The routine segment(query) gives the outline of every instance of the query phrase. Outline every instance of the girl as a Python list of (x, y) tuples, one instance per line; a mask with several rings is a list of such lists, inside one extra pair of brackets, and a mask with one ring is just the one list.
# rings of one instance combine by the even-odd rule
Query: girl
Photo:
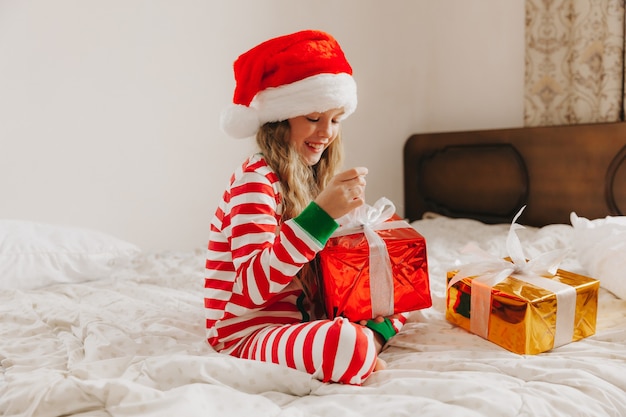
[(364, 203), (366, 167), (356, 167), (338, 173), (343, 155), (339, 123), (354, 112), (357, 103), (356, 88), (351, 68), (336, 40), (324, 32), (307, 30), (268, 40), (240, 56), (234, 63), (236, 86), (232, 105), (223, 112), (221, 122), (226, 133), (237, 138), (255, 135), (260, 152), (250, 158), (234, 173), (212, 220), (206, 265), (205, 297), (207, 340), (218, 351), (244, 358), (272, 362), (307, 372), (322, 381), (361, 384), (373, 371), (384, 368), (384, 362), (377, 357), (384, 342), (398, 331), (406, 319), (403, 315), (353, 323), (341, 317), (330, 321), (324, 317), (314, 259), (338, 225), (335, 220)]

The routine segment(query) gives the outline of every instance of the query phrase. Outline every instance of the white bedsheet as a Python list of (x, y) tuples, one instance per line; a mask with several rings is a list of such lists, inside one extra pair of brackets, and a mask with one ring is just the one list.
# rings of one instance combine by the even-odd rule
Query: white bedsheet
[[(242, 360), (215, 353), (204, 341), (202, 294), (204, 252), (140, 254), (131, 268), (117, 271), (110, 279), (24, 291), (9, 290), (0, 292), (0, 414), (7, 416), (175, 416), (480, 416), (626, 416), (626, 303), (601, 288), (597, 333), (591, 337), (536, 356), (518, 356), (444, 321), (445, 272), (462, 260), (459, 249), (472, 239), (496, 255), (502, 255), (508, 225), (489, 226), (469, 220), (454, 220), (440, 217), (418, 221), (413, 225), (426, 237), (434, 307), (413, 314), (401, 333), (392, 339), (382, 355), (389, 369), (373, 374), (362, 387), (322, 383), (306, 374), (271, 364)], [(524, 229), (519, 233), (529, 259), (546, 250), (570, 246), (572, 227), (555, 224), (541, 229)], [(584, 273), (572, 254), (562, 267)]]

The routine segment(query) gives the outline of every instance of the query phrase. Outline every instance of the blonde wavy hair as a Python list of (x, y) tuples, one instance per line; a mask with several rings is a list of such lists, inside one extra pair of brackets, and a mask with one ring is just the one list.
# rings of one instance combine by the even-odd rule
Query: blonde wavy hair
[[(290, 126), (288, 121), (267, 123), (260, 128), (256, 137), (257, 143), (267, 163), (277, 175), (282, 187), (282, 200), (283, 206), (282, 221), (286, 221), (300, 214), (317, 196), (339, 170), (343, 162), (343, 148), (340, 132), (326, 149), (317, 164), (309, 166), (292, 146), (290, 140)], [(321, 301), (319, 276), (314, 259), (302, 268), (297, 277), (302, 285), (303, 290), (313, 306), (320, 307)]]

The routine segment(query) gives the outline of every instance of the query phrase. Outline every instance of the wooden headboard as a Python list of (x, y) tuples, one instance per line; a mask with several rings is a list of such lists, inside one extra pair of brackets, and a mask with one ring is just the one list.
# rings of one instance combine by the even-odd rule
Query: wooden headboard
[(404, 146), (404, 174), (405, 216), (411, 221), (421, 218), (425, 212), (434, 212), (451, 217), (473, 218), (488, 223), (510, 223), (521, 206), (527, 206), (519, 220), (523, 224), (535, 226), (558, 223), (569, 224), (570, 213), (574, 211), (579, 215), (590, 219), (626, 213), (626, 123), (592, 124), (441, 133), (416, 134), (409, 137)]

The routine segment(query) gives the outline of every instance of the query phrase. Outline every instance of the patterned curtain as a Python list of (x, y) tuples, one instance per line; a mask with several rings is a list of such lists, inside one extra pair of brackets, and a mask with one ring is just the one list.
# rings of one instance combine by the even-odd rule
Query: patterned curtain
[(624, 86), (624, 51), (625, 35), (624, 0), (526, 0), (526, 33), (524, 125), (531, 126), (623, 121)]

